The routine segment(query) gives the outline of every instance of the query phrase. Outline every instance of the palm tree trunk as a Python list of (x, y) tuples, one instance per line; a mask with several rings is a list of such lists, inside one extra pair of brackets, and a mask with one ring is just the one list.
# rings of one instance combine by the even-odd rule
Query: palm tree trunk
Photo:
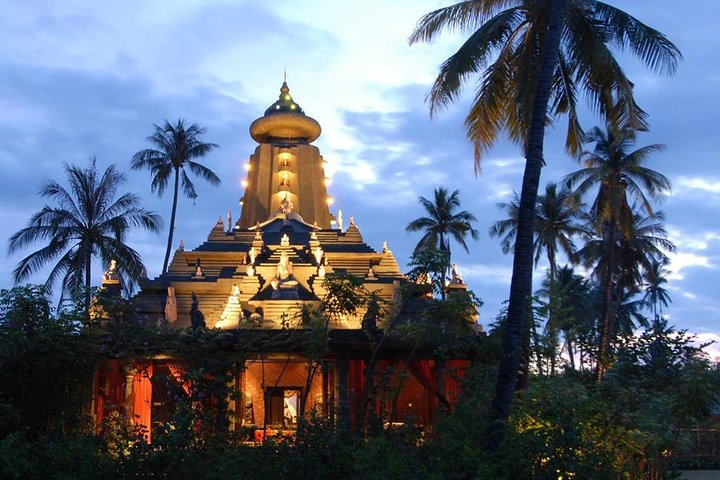
[(179, 189), (179, 168), (175, 168), (174, 188), (173, 197), (173, 201), (171, 213), (171, 217), (169, 227), (168, 239), (162, 272), (163, 274), (167, 272), (170, 254), (172, 248), (173, 236), (174, 232)]
[(447, 293), (446, 283), (448, 268), (450, 261), (450, 253), (449, 248), (446, 244), (445, 236), (442, 232), (440, 235), (440, 251), (448, 254), (443, 257), (446, 262), (442, 269), (441, 276), (441, 286), (440, 290), (441, 294), (441, 299), (445, 301)]
[(545, 124), (553, 73), (557, 64), (566, 0), (552, 0), (548, 21), (546, 42), (543, 52), (533, 105), (531, 123), (525, 152), (526, 156), (526, 163), (522, 186), (510, 294), (509, 306), (495, 393), (491, 407), (490, 425), (487, 440), (487, 447), (492, 451), (497, 450), (503, 438), (515, 390), (522, 347), (523, 331), (526, 327), (527, 305), (530, 298), (532, 287), (533, 257), (533, 223), (540, 177), (542, 167)]
[(610, 224), (606, 242), (607, 256), (607, 269), (604, 281), (604, 294), (602, 316), (602, 326), (598, 357), (596, 368), (596, 378), (597, 382), (601, 382), (607, 367), (607, 360), (612, 323), (612, 295), (615, 272), (615, 258), (616, 216), (612, 215), (610, 219)]
[[(89, 310), (91, 302), (91, 262), (92, 258), (89, 253), (85, 259), (85, 295), (85, 311), (89, 321)], [(89, 251), (92, 252), (92, 246)]]
[(555, 298), (557, 295), (556, 279), (557, 275), (556, 255), (554, 249), (549, 244), (547, 247), (547, 254), (550, 270), (550, 289), (549, 289), (551, 297), (548, 306), (548, 322), (553, 326), (550, 330), (553, 339), (551, 355), (550, 376), (554, 376), (555, 372), (557, 351), (557, 345), (558, 331), (554, 315), (554, 308)]

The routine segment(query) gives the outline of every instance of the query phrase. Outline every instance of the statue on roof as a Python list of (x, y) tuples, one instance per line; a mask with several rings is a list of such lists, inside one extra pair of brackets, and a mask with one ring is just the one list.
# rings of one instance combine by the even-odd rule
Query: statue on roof
[(103, 278), (103, 283), (108, 282), (114, 282), (119, 281), (119, 275), (117, 269), (117, 262), (115, 259), (111, 259), (110, 264), (108, 270), (104, 273)]
[(290, 199), (289, 199), (287, 193), (281, 202), (281, 210), (286, 216), (293, 212), (292, 211), (294, 207), (294, 205)]
[(338, 227), (340, 231), (343, 231), (343, 217), (342, 210), (338, 210), (337, 221)]
[(204, 274), (202, 269), (201, 262), (200, 258), (198, 257), (196, 261), (195, 270), (194, 275), (193, 273), (193, 278), (204, 278)]
[(189, 314), (190, 315), (191, 327), (194, 329), (202, 329), (206, 328), (205, 320), (204, 315), (199, 309), (199, 301), (194, 291), (192, 293), (192, 301), (191, 308)]
[(457, 264), (453, 264), (452, 266), (450, 283), (455, 284), (464, 284), (464, 281), (459, 272), (459, 269)]
[(282, 251), (279, 262), (276, 269), (276, 275), (271, 281), (271, 285), (273, 289), (272, 299), (297, 299), (298, 295), (297, 288), (299, 283), (294, 279), (293, 272), (293, 266), (286, 251)]

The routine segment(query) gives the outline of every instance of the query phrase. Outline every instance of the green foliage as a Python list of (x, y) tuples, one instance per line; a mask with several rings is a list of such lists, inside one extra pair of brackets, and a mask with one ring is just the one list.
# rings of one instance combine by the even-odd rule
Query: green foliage
[(88, 428), (88, 421), (83, 415), (83, 406), (92, 382), (95, 364), (99, 353), (92, 341), (78, 329), (78, 319), (63, 313), (57, 318), (53, 317), (45, 287), (27, 286), (0, 291), (0, 436), (18, 429), (23, 429), (33, 437), (53, 433), (63, 434)]
[(323, 299), (323, 309), (332, 317), (336, 319), (344, 315), (355, 315), (359, 308), (363, 307), (368, 302), (368, 293), (363, 286), (363, 280), (347, 272), (336, 272), (326, 276), (323, 285), (327, 292)]
[(411, 281), (421, 284), (429, 284), (433, 293), (439, 296), (443, 295), (446, 289), (445, 284), (446, 273), (450, 266), (450, 254), (448, 250), (430, 249), (426, 249), (413, 252), (411, 259), (408, 265), (412, 269), (406, 274)]

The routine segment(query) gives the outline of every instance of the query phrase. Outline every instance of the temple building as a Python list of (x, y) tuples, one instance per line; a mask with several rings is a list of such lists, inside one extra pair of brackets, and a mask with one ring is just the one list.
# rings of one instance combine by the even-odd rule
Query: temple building
[[(243, 182), (242, 213), (234, 224), (230, 215), (218, 219), (203, 244), (187, 250), (181, 242), (166, 273), (143, 281), (135, 302), (139, 316), (172, 329), (205, 328), (242, 332), (248, 329), (279, 330), (300, 327), (302, 305), (319, 306), (326, 294), (326, 279), (334, 273), (350, 274), (361, 280), (365, 289), (385, 304), (399, 309), (406, 320), (421, 314), (425, 293), (406, 305), (400, 305), (400, 288), (409, 283), (386, 243), (376, 249), (367, 244), (352, 216), (345, 225), (341, 213), (331, 214), (324, 159), (313, 142), (321, 135), (321, 126), (293, 100), (286, 82), (282, 84), (278, 100), (250, 125), (250, 136), (259, 144), (244, 166), (247, 176)], [(368, 324), (368, 311), (362, 308), (354, 315), (344, 315), (330, 324), (328, 351), (321, 372), (307, 384), (307, 362), (302, 356), (283, 352), (255, 352), (235, 380), (240, 399), (230, 403), (237, 413), (235, 425), (292, 429), (300, 415), (315, 407), (326, 417), (344, 409), (356, 416), (363, 408), (361, 401), (367, 363), (376, 342), (372, 337), (386, 326)], [(419, 348), (414, 358), (408, 362), (408, 343), (397, 337), (386, 342), (376, 368), (399, 364), (411, 374), (393, 400), (392, 408), (378, 400), (378, 409), (390, 423), (413, 417), (421, 425), (429, 425), (437, 408), (451, 403), (458, 394), (460, 369), (440, 378), (430, 350)], [(135, 423), (150, 428), (163, 418), (161, 392), (152, 380), (154, 374), (179, 368), (169, 358), (148, 359), (144, 366), (130, 366), (109, 362), (96, 374), (95, 419), (101, 421), (108, 404), (122, 404)], [(461, 290), (466, 289), (458, 274), (451, 287)], [(305, 412), (301, 412), (300, 396), (306, 398)]]

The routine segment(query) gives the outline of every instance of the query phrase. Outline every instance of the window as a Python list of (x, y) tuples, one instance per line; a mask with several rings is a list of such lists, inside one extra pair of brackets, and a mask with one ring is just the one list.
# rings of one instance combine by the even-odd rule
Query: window
[(297, 426), (297, 420), (300, 404), (300, 398), (302, 389), (298, 387), (277, 387), (266, 389), (266, 407), (267, 423), (274, 426), (291, 427)]

